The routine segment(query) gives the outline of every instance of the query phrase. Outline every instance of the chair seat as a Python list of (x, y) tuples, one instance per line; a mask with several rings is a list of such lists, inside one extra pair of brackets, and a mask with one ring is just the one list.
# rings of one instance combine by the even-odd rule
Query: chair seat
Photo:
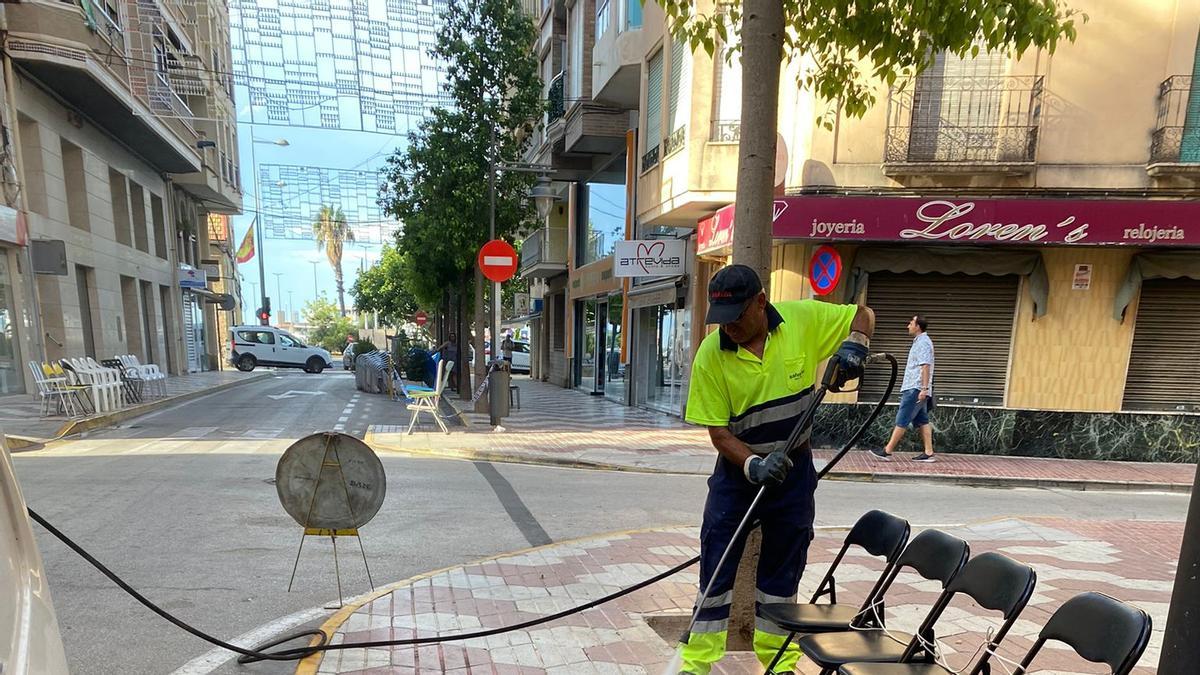
[(882, 630), (867, 630), (820, 634), (803, 637), (797, 642), (802, 651), (823, 668), (835, 668), (843, 664), (861, 662), (886, 663), (899, 661), (912, 635), (891, 630), (894, 639)]
[(842, 675), (946, 675), (951, 672), (936, 664), (921, 664), (871, 663), (851, 663), (841, 667), (838, 672)]
[(858, 613), (858, 608), (849, 605), (831, 604), (820, 604), (774, 603), (760, 606), (759, 611), (760, 615), (788, 631), (803, 633), (831, 632), (848, 630), (850, 623)]

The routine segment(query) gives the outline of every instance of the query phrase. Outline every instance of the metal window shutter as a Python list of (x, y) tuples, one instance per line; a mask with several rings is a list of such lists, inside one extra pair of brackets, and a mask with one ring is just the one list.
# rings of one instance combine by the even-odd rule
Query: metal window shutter
[(1200, 361), (1200, 342), (1194, 337), (1200, 334), (1200, 281), (1189, 279), (1152, 279), (1143, 282), (1134, 327), (1134, 335), (1122, 406), (1128, 410), (1200, 411), (1200, 369), (1194, 365)]
[(676, 38), (672, 44), (672, 51), (670, 69), (668, 112), (668, 135), (686, 124), (686, 119), (690, 106), (687, 102), (689, 98), (690, 76), (689, 56), (686, 42)]
[(647, 116), (645, 145), (644, 152), (647, 152), (658, 145), (662, 139), (661, 129), (663, 76), (663, 53), (661, 49), (649, 60), (647, 84)]
[[(886, 351), (896, 356), (901, 370), (897, 385), (897, 392), (902, 384), (903, 370), (912, 339), (907, 333), (907, 324), (913, 315), (921, 314), (928, 320), (935, 351), (934, 392), (939, 403), (1003, 405), (1019, 282), (1017, 275), (995, 276), (990, 275), (893, 273), (880, 272), (869, 274), (867, 303), (876, 313), (876, 327), (871, 346), (873, 351)], [(858, 399), (863, 402), (878, 400), (886, 388), (888, 369), (884, 364), (868, 367)]]
[(722, 49), (718, 54), (715, 64), (716, 78), (714, 89), (717, 93), (718, 100), (717, 107), (717, 120), (727, 122), (740, 120), (742, 79), (740, 53), (734, 56), (732, 63), (726, 61), (726, 49)]
[(1181, 150), (1180, 161), (1185, 162), (1200, 162), (1200, 37), (1198, 37), (1192, 75), (1191, 86), (1185, 115), (1183, 135), (1181, 141)]

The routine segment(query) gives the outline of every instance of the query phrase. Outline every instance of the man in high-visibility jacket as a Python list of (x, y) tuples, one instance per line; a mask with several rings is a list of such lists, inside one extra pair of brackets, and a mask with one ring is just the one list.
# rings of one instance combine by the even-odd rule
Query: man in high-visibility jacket
[[(720, 269), (709, 285), (709, 310), (705, 321), (721, 328), (703, 339), (692, 366), (686, 421), (708, 427), (711, 441), (719, 455), (709, 486), (701, 532), (700, 590), (717, 575), (683, 651), (683, 673), (704, 675), (724, 656), (735, 575), (747, 532), (733, 542), (733, 534), (761, 485), (769, 487), (754, 513), (762, 528), (762, 546), (756, 585), (756, 605), (791, 601), (796, 595), (812, 535), (816, 479), (806, 429), (790, 459), (784, 445), (814, 395), (818, 364), (832, 356), (840, 361), (836, 387), (861, 376), (874, 326), (874, 313), (866, 306), (842, 305), (812, 300), (770, 304), (755, 271), (740, 264)], [(754, 630), (754, 649), (760, 661), (767, 666), (785, 639), (788, 632), (759, 616)], [(794, 669), (800, 653), (793, 642), (774, 670), (782, 674)], [(727, 546), (731, 551), (722, 570), (714, 570)]]

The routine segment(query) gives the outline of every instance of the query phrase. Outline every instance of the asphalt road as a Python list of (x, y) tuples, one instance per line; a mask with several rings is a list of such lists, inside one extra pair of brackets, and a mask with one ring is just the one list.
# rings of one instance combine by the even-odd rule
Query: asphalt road
[[(400, 423), (405, 413), (379, 396), (355, 395), (352, 378), (336, 372), (317, 376), (293, 373), (238, 387), (168, 409), (51, 449), (18, 454), (14, 461), (28, 503), (164, 608), (218, 636), (229, 639), (265, 625), (314, 624), (337, 597), (330, 542), (310, 539), (303, 552), (292, 593), (286, 589), (302, 531), (280, 508), (272, 481), (277, 460), (293, 439), (339, 426), (360, 437), (369, 423)], [(381, 585), (427, 571), (538, 544), (627, 529), (698, 523), (705, 493), (703, 477), (614, 473), (475, 462), (434, 460), (385, 455), (388, 497), (378, 516), (361, 530), (374, 583)], [(210, 651), (207, 645), (152, 616), (40, 528), (36, 528), (73, 673), (170, 673)], [(818, 525), (847, 525), (869, 508), (884, 508), (921, 525), (948, 525), (1007, 515), (1042, 515), (1105, 519), (1183, 520), (1188, 502), (1180, 495), (989, 489), (929, 484), (873, 484), (830, 482), (818, 491)], [(343, 594), (349, 597), (369, 590), (361, 556), (353, 539), (339, 539)], [(287, 672), (278, 665), (235, 666), (223, 657), (192, 665), (186, 672)]]

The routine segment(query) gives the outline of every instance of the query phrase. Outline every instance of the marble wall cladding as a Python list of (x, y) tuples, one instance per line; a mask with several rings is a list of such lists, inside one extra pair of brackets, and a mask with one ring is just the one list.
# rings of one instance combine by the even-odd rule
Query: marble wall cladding
[[(940, 406), (931, 414), (936, 451), (952, 453), (1062, 458), (1191, 463), (1200, 460), (1200, 416), (1160, 414), (1058, 412), (1054, 411)], [(816, 415), (813, 443), (817, 447), (834, 447), (844, 442), (868, 416), (873, 405), (829, 403), (821, 406)], [(886, 444), (894, 424), (896, 405), (888, 405), (858, 444), (861, 449)], [(898, 452), (917, 452), (920, 448), (919, 436), (909, 431)]]

